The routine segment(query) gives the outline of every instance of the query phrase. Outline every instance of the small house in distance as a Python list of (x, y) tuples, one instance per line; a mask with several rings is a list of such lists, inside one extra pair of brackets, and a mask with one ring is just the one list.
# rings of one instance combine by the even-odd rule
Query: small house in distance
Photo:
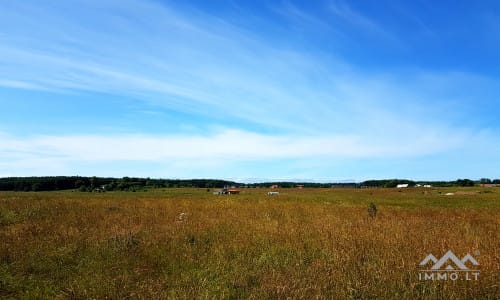
[(409, 184), (397, 184), (396, 188), (408, 188)]
[(304, 187), (304, 185), (303, 184), (299, 184), (295, 186), (299, 189), (303, 189)]
[(278, 189), (279, 187), (279, 185), (274, 184), (276, 185), (271, 185), (270, 189), (271, 188), (272, 189)]
[(432, 185), (428, 184), (423, 184), (425, 185), (420, 184), (416, 184), (415, 187), (421, 188), (419, 187), (428, 188), (432, 188)]

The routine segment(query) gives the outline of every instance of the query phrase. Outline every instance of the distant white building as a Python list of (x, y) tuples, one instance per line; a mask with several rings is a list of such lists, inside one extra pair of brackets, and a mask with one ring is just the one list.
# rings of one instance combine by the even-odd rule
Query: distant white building
[(279, 195), (279, 192), (273, 192), (275, 191), (271, 192), (271, 191), (266, 194), (268, 195), (272, 195), (270, 196), (275, 195)]
[(432, 188), (431, 187), (433, 186), (429, 184), (423, 184), (425, 185), (420, 184), (416, 184), (415, 187)]
[(409, 184), (399, 184), (395, 187), (400, 188), (408, 188)]

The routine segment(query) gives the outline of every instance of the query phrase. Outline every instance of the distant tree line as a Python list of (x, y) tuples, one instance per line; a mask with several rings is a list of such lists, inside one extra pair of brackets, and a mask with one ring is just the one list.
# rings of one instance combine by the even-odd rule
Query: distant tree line
[(227, 187), (268, 188), (274, 185), (284, 188), (295, 188), (300, 185), (306, 188), (360, 188), (364, 187), (377, 188), (393, 188), (400, 184), (407, 184), (411, 186), (430, 184), (434, 187), (467, 186), (474, 186), (480, 184), (500, 184), (500, 179), (491, 179), (483, 178), (476, 181), (468, 179), (458, 179), (454, 181), (415, 181), (402, 179), (369, 180), (358, 183), (324, 183), (302, 182), (269, 182), (246, 184), (223, 180), (211, 179), (158, 179), (126, 177), (121, 178), (68, 176), (54, 176), (52, 177), (12, 177), (0, 178), (0, 191), (44, 191), (67, 190), (75, 189), (83, 192), (100, 191), (138, 191), (147, 189), (162, 188), (181, 188), (185, 187), (196, 188), (220, 188)]
[(360, 183), (361, 188), (362, 187), (366, 187), (393, 188), (397, 186), (399, 184), (408, 184), (409, 186), (413, 186), (417, 184), (416, 182), (410, 180), (402, 179), (386, 179), (384, 180), (368, 180)]
[(48, 191), (76, 189), (83, 192), (86, 191), (133, 191), (142, 190), (150, 188), (173, 188), (184, 187), (207, 188), (213, 188), (237, 185), (236, 182), (212, 179), (190, 179), (186, 180), (178, 179), (162, 179), (140, 178), (127, 177), (119, 178), (89, 177), (73, 176), (69, 177), (63, 176), (56, 176), (54, 177), (12, 177), (0, 178), (0, 191)]
[(244, 185), (251, 188), (267, 188), (271, 186), (277, 186), (281, 188), (295, 188), (298, 186), (302, 186), (305, 188), (323, 188), (338, 187), (353, 188), (358, 187), (358, 183), (324, 183), (304, 182), (265, 182), (261, 183), (255, 183)]
[(493, 180), (483, 178), (477, 181), (469, 179), (458, 179), (454, 181), (415, 181), (403, 179), (372, 180), (365, 181), (358, 184), (362, 187), (378, 187), (393, 188), (400, 184), (407, 184), (411, 187), (418, 185), (430, 185), (434, 187), (450, 187), (454, 186), (463, 187), (474, 186), (478, 184), (500, 184), (500, 179), (495, 179)]

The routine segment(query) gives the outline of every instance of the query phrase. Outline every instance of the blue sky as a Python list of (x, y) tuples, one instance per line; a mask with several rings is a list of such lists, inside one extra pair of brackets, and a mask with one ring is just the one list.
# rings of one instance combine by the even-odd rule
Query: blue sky
[(31, 1), (0, 1), (0, 176), (65, 175), (132, 176), (171, 178), (222, 178), (242, 181), (287, 180), (337, 181), (391, 178), (407, 178), (421, 180), (452, 180), (458, 178), (500, 178), (500, 117), (500, 4), (495, 1), (331, 1), (177, 1), (143, 0)]

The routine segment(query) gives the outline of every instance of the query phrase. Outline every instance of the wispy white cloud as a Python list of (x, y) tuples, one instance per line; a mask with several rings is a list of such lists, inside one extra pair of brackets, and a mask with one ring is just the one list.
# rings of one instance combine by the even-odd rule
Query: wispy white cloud
[[(358, 180), (381, 176), (404, 176), (409, 169), (419, 169), (421, 178), (439, 179), (436, 174), (440, 172), (447, 174), (441, 163), (449, 163), (451, 152), (454, 156), (452, 170), (469, 170), (468, 164), (461, 165), (461, 160), (473, 160), (477, 153), (490, 156), (500, 150), (500, 143), (491, 132), (483, 132), (480, 136), (466, 132), (449, 132), (443, 135), (428, 133), (422, 137), (411, 134), (399, 136), (380, 136), (374, 137), (350, 135), (277, 135), (227, 129), (215, 133), (203, 135), (77, 135), (14, 137), (6, 134), (0, 135), (0, 173), (12, 175), (45, 175), (49, 174), (120, 176), (187, 177), (212, 177), (252, 181), (251, 178), (282, 179), (325, 180), (353, 178)], [(363, 164), (375, 166), (379, 169), (360, 173)], [(427, 163), (414, 165), (416, 161), (446, 156), (442, 161), (430, 159)], [(483, 171), (491, 173), (490, 169), (481, 167)]]
[(66, 160), (97, 161), (129, 160), (148, 161), (186, 159), (205, 159), (228, 158), (240, 160), (247, 160), (277, 158), (334, 157), (353, 157), (357, 158), (370, 157), (411, 157), (437, 153), (458, 147), (463, 144), (465, 137), (457, 134), (445, 136), (426, 135), (425, 137), (407, 136), (387, 140), (369, 139), (353, 135), (329, 135), (307, 136), (281, 135), (267, 135), (244, 131), (232, 130), (226, 130), (206, 136), (191, 136), (178, 135), (160, 136), (138, 135), (101, 136), (97, 135), (71, 136), (42, 136), (20, 139), (7, 136), (2, 136), (0, 151), (3, 155), (18, 159), (26, 157), (31, 158), (38, 156), (42, 157), (51, 156)]
[[(86, 1), (69, 4), (58, 0), (52, 5), (43, 7), (30, 1), (7, 5), (6, 11), (14, 12), (0, 22), (1, 27), (13, 26), (23, 34), (17, 38), (10, 35), (0, 47), (1, 77), (0, 86), (30, 89), (85, 91), (94, 91), (127, 96), (179, 111), (207, 115), (225, 115), (274, 128), (301, 133), (329, 132), (338, 133), (350, 132), (356, 134), (377, 124), (381, 131), (394, 131), (400, 134), (403, 127), (433, 127), (433, 131), (446, 130), (446, 124), (426, 118), (427, 114), (415, 107), (408, 109), (409, 100), (427, 97), (420, 92), (433, 83), (421, 81), (419, 85), (411, 81), (416, 76), (410, 71), (399, 71), (390, 75), (373, 73), (367, 74), (332, 55), (314, 54), (284, 46), (264, 36), (259, 36), (211, 15), (196, 11), (182, 11), (157, 2), (127, 0), (119, 3), (111, 1)], [(348, 21), (376, 33), (389, 35), (380, 25), (352, 9), (345, 2), (333, 2), (331, 6), (332, 11)], [(284, 7), (306, 19), (316, 19), (290, 3)], [(431, 73), (432, 76), (453, 85), (447, 74)]]
[(379, 38), (383, 38), (386, 42), (389, 41), (393, 45), (397, 45), (401, 46), (399, 39), (392, 33), (386, 29), (380, 24), (374, 20), (359, 12), (353, 9), (347, 2), (341, 1), (333, 1), (329, 3), (329, 11), (344, 22), (346, 22), (350, 25), (355, 27), (361, 32), (366, 34), (373, 35)]
[(289, 1), (285, 1), (278, 5), (273, 8), (273, 9), (277, 14), (282, 15), (294, 21), (294, 23), (300, 26), (303, 26), (308, 24), (312, 26), (317, 29), (319, 28), (330, 31), (330, 32), (334, 32), (334, 28), (326, 21), (320, 17), (314, 15), (306, 11), (301, 9), (293, 3)]
[[(131, 95), (140, 99), (175, 108), (200, 113), (210, 109), (256, 122), (281, 126), (294, 125), (282, 118), (271, 117), (270, 111), (278, 109), (282, 112), (303, 112), (303, 97), (316, 99), (316, 92), (298, 87), (295, 83), (307, 77), (306, 68), (313, 69), (309, 57), (286, 49), (278, 50), (227, 24), (221, 24), (209, 16), (204, 16), (203, 20), (195, 22), (187, 16), (177, 15), (164, 6), (150, 2), (141, 4), (131, 2), (119, 10), (128, 18), (120, 18), (120, 30), (111, 33), (106, 30), (114, 26), (113, 22), (103, 22), (117, 18), (117, 11), (104, 11), (96, 22), (103, 27), (102, 32), (90, 32), (72, 22), (70, 14), (67, 18), (52, 18), (57, 12), (42, 10), (39, 18), (44, 19), (45, 26), (66, 28), (64, 36), (73, 35), (79, 37), (78, 43), (68, 42), (68, 38), (55, 35), (47, 35), (48, 29), (40, 36), (28, 25), (24, 34), (34, 31), (33, 36), (27, 37), (28, 42), (21, 40), (0, 47), (0, 52), (4, 66), (0, 72), (10, 87), (86, 90)], [(135, 18), (137, 10), (148, 16), (148, 21), (138, 22)], [(84, 7), (80, 13), (84, 16), (90, 13)], [(52, 45), (48, 49), (39, 45)], [(232, 108), (237, 104), (239, 109)]]
[(37, 90), (40, 91), (53, 91), (53, 90), (44, 86), (40, 85), (30, 82), (14, 80), (0, 80), (0, 87), (12, 88), (17, 89)]

